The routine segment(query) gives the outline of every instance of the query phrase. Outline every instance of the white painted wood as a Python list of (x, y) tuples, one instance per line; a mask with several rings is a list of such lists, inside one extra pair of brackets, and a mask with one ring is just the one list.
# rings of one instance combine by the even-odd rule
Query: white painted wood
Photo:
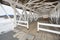
[(53, 33), (60, 34), (60, 31), (56, 31), (43, 28), (38, 27), (41, 25), (44, 26), (42, 25), (47, 26), (58, 28), (60, 28), (60, 25), (52, 24), (45, 23), (41, 23), (37, 22), (37, 31), (41, 30), (44, 31)]
[[(28, 24), (28, 21), (17, 21), (18, 22), (17, 25), (24, 26), (24, 27), (27, 27), (27, 29), (29, 29), (29, 24)], [(21, 24), (21, 23), (24, 23), (24, 24)], [(26, 25), (25, 25), (26, 24)]]
[(49, 30), (49, 29), (40, 28), (38, 29), (44, 31), (53, 33), (60, 34), (60, 31)]
[(27, 25), (19, 24), (20, 23), (16, 24), (22, 26), (27, 27)]
[(38, 22), (39, 25), (50, 26), (60, 28), (60, 25), (54, 24), (44, 23), (40, 23)]
[(28, 23), (28, 21), (23, 21), (17, 20), (17, 22), (24, 23)]
[[(16, 10), (14, 10), (14, 22), (15, 28), (17, 26), (16, 19)], [(13, 7), (16, 7), (16, 5), (12, 5), (13, 9), (16, 9)], [(11, 4), (12, 4), (12, 3), (11, 2)]]

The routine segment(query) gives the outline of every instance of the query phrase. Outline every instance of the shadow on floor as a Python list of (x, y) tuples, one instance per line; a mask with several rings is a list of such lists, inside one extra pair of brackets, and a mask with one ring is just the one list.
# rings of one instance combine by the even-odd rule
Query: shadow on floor
[(13, 38), (13, 35), (16, 33), (12, 31), (10, 31), (10, 32), (2, 34), (0, 34), (0, 40), (19, 40), (17, 38)]

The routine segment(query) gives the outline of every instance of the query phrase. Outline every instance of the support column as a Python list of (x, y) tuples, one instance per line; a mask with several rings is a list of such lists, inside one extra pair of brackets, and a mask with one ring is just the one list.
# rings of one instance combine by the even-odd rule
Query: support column
[(14, 10), (14, 26), (16, 27), (17, 26), (16, 19), (16, 13), (17, 13), (15, 9), (16, 7), (15, 3), (13, 6), (12, 4), (12, 6)]

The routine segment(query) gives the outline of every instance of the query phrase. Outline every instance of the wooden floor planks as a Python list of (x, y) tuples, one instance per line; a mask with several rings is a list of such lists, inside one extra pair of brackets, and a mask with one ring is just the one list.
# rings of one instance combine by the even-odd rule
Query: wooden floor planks
[[(28, 35), (29, 34), (34, 36), (34, 40), (60, 40), (60, 35), (55, 34), (46, 32), (41, 31), (37, 32), (37, 22), (33, 22), (28, 26), (30, 27), (28, 31), (27, 28), (19, 26), (14, 29), (19, 30), (20, 30), (21, 33), (21, 31), (27, 34)], [(19, 37), (19, 34), (18, 35)]]

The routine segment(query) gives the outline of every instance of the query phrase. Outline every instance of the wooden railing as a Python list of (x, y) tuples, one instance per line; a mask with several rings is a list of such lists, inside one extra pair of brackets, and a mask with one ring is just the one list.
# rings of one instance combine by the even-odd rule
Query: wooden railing
[(40, 25), (44, 26), (48, 26), (56, 28), (60, 28), (60, 25), (54, 24), (42, 23), (37, 22), (37, 31), (41, 30), (42, 31), (50, 32), (53, 33), (60, 34), (60, 31), (56, 31), (43, 28), (40, 28)]

